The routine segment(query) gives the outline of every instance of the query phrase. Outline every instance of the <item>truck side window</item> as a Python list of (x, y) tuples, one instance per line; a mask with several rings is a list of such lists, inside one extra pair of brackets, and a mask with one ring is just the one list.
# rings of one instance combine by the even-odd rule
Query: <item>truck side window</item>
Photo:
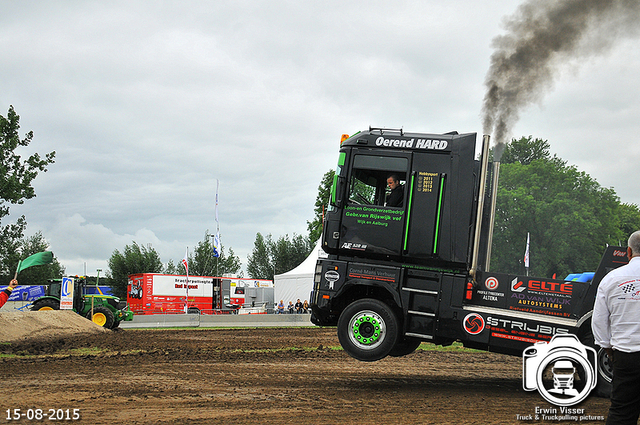
[(406, 178), (406, 171), (408, 166), (408, 162), (407, 158), (393, 157), (384, 157), (365, 155), (356, 155), (354, 159), (349, 188), (349, 204), (372, 205), (383, 206), (389, 190), (387, 184), (387, 178), (392, 174), (396, 174), (403, 185)]

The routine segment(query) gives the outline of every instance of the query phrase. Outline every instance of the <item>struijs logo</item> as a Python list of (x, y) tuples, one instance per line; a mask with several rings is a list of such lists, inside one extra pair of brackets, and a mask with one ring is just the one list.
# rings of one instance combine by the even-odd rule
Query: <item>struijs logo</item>
[(463, 324), (465, 331), (472, 335), (476, 335), (483, 331), (485, 327), (485, 322), (482, 316), (476, 313), (470, 313), (463, 319)]
[(541, 396), (550, 403), (560, 406), (573, 406), (586, 398), (597, 383), (597, 374), (596, 353), (594, 349), (583, 345), (574, 334), (558, 334), (553, 337), (550, 342), (538, 342), (523, 351), (523, 388), (527, 391), (538, 390)]

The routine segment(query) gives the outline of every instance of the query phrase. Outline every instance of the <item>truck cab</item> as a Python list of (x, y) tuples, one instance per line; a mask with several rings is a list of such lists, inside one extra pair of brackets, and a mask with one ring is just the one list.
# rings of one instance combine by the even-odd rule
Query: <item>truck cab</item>
[[(322, 247), (330, 256), (317, 262), (311, 296), (312, 322), (324, 326), (336, 326), (341, 345), (350, 356), (363, 361), (374, 361), (389, 356), (401, 356), (413, 352), (423, 340), (444, 346), (458, 340), (468, 347), (516, 355), (535, 342), (548, 341), (556, 334), (576, 334), (587, 344), (594, 344), (590, 335), (590, 315), (599, 281), (609, 270), (625, 263), (626, 259), (616, 256), (616, 246), (607, 250), (592, 280), (578, 281), (513, 275), (489, 271), (489, 261), (499, 164), (489, 164), (489, 137), (483, 137), (481, 154), (476, 155), (476, 133), (458, 134), (407, 133), (402, 130), (371, 128), (342, 140), (328, 208), (323, 224)], [(393, 176), (404, 187), (401, 206), (388, 205), (388, 179)]]
[[(476, 134), (457, 135), (416, 134), (380, 129), (356, 134), (343, 142), (340, 149), (338, 166), (331, 194), (331, 201), (325, 218), (322, 248), (330, 254), (365, 258), (371, 260), (403, 262), (464, 269), (469, 259), (469, 249), (472, 238), (479, 166), (474, 158)], [(391, 176), (397, 176), (403, 189), (403, 206), (389, 206), (386, 201), (388, 190), (387, 180)]]

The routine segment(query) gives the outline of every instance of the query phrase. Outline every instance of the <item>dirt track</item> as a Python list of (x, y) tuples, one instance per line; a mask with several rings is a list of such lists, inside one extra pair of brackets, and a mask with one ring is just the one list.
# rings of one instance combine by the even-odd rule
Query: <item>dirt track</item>
[[(524, 392), (521, 382), (521, 359), (488, 353), (450, 352), (420, 350), (404, 358), (389, 358), (373, 363), (357, 362), (340, 350), (334, 328), (328, 328), (260, 329), (121, 330), (97, 335), (65, 337), (57, 340), (0, 345), (2, 353), (13, 355), (0, 358), (2, 414), (6, 423), (52, 423), (32, 420), (7, 421), (7, 409), (41, 409), (46, 413), (51, 409), (80, 409), (81, 418), (74, 423), (101, 424), (245, 424), (280, 423), (303, 424), (459, 424), (532, 423), (516, 418), (535, 413), (536, 408), (553, 408), (535, 392)], [(579, 407), (588, 415), (605, 417), (609, 404), (608, 400), (589, 396)], [(534, 421), (536, 423), (558, 423), (551, 421)]]

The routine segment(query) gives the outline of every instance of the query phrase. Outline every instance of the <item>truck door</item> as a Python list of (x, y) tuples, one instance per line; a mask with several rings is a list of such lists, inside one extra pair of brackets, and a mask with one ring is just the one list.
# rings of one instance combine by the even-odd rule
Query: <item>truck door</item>
[[(403, 206), (406, 202), (406, 183), (411, 154), (399, 152), (395, 153), (384, 152), (384, 156), (375, 154), (375, 151), (354, 149), (351, 156), (350, 172), (347, 178), (347, 198), (342, 211), (341, 223), (340, 252), (348, 251), (355, 255), (359, 252), (366, 252), (367, 255), (400, 257), (402, 253), (405, 211)], [(387, 180), (392, 175), (399, 180), (403, 189), (403, 205), (395, 206), (390, 206), (385, 203), (388, 192)]]
[(403, 255), (415, 259), (423, 259), (451, 263), (465, 263), (468, 259), (472, 227), (475, 220), (474, 213), (474, 204), (476, 181), (474, 174), (475, 168), (474, 162), (475, 135), (455, 136), (451, 142), (451, 152), (428, 151), (422, 152), (414, 152), (411, 167), (411, 173), (408, 178), (409, 194), (408, 198), (406, 236), (403, 242)]

